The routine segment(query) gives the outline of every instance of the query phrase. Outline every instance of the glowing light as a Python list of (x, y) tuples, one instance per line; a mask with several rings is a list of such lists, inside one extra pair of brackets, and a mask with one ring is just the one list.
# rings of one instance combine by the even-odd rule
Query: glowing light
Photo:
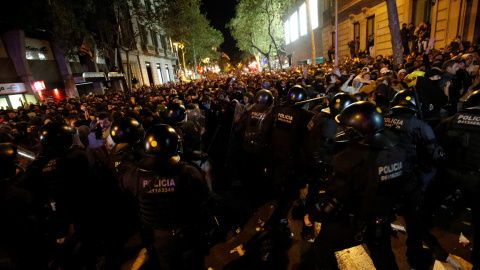
[(285, 34), (286, 44), (288, 45), (290, 42), (290, 28), (289, 21), (288, 19), (285, 23), (284, 27), (285, 29)]
[(54, 89), (55, 94), (58, 94), (58, 89)]
[(307, 14), (306, 3), (303, 3), (300, 7), (299, 11), (300, 29), (300, 36), (303, 36), (307, 34)]
[(32, 85), (33, 90), (39, 91), (47, 89), (46, 88), (44, 82), (45, 81), (35, 81), (37, 82), (33, 82)]
[(317, 0), (311, 0), (309, 1), (310, 13), (311, 21), (312, 25), (312, 29), (316, 29), (318, 26), (318, 4)]
[(151, 144), (152, 147), (156, 147), (157, 146), (157, 142), (156, 141), (152, 141)]
[(292, 42), (298, 39), (298, 12), (296, 11), (291, 15), (290, 20), (290, 37)]
[(410, 101), (408, 100), (411, 100), (411, 97), (409, 96), (407, 96), (406, 99), (406, 100)]

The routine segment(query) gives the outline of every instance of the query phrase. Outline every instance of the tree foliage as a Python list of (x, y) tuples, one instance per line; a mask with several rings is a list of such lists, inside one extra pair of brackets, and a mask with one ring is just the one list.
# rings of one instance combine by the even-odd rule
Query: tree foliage
[(159, 3), (159, 7), (162, 27), (168, 36), (171, 36), (173, 41), (180, 42), (185, 44), (185, 61), (190, 64), (194, 62), (194, 54), (198, 63), (201, 58), (209, 57), (212, 59), (220, 59), (220, 54), (216, 50), (224, 40), (221, 32), (213, 28), (205, 15), (201, 13), (200, 8), (201, 3), (200, 0), (165, 0)]
[(227, 26), (231, 31), (232, 35), (237, 42), (237, 46), (240, 50), (248, 52), (252, 54), (259, 53), (268, 58), (277, 57), (281, 54), (284, 43), (284, 25), (282, 19), (283, 14), (290, 5), (291, 1), (285, 0), (242, 0), (237, 4), (236, 11), (236, 16), (231, 20)]

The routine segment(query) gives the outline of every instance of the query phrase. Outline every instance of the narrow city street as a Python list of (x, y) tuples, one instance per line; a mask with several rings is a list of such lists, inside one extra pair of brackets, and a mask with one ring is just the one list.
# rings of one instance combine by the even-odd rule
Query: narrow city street
[[(212, 270), (220, 270), (232, 262), (239, 261), (249, 252), (260, 257), (256, 258), (248, 258), (249, 261), (262, 262), (260, 256), (267, 262), (270, 254), (258, 252), (258, 245), (253, 244), (250, 240), (262, 238), (267, 233), (262, 226), (271, 214), (275, 205), (275, 201), (270, 201), (258, 209), (248, 221), (243, 228), (233, 231), (229, 231), (224, 241), (218, 243), (210, 249), (205, 261), (206, 268)], [(443, 204), (435, 220), (435, 227), (431, 232), (438, 240), (440, 244), (464, 270), (472, 269), (472, 265), (468, 263), (473, 244), (473, 229), (471, 225), (471, 214), (468, 207), (455, 208), (461, 202), (456, 205), (447, 206)], [(314, 235), (322, 225), (317, 223), (315, 229), (303, 234), (303, 221), (289, 219), (289, 225), (291, 232), (291, 241), (285, 241), (285, 245), (290, 245), (283, 258), (288, 262), (284, 266), (286, 270), (309, 269), (309, 265), (300, 268), (305, 261), (305, 257), (314, 239)], [(406, 270), (411, 269), (407, 261), (405, 243), (407, 236), (401, 229), (406, 227), (403, 218), (399, 217), (395, 224), (398, 231), (393, 230), (392, 247), (400, 270)], [(342, 255), (339, 261), (346, 269), (362, 269), (366, 266), (373, 267), (372, 262), (366, 254), (365, 246), (359, 246)], [(150, 269), (148, 262), (148, 257), (143, 249), (124, 264), (121, 270), (144, 269)], [(457, 269), (451, 264), (437, 261), (434, 270), (444, 270)], [(471, 242), (464, 246), (458, 241), (461, 233)], [(263, 265), (259, 263), (250, 265), (252, 269), (257, 269)], [(257, 250), (250, 250), (248, 247), (257, 248)]]

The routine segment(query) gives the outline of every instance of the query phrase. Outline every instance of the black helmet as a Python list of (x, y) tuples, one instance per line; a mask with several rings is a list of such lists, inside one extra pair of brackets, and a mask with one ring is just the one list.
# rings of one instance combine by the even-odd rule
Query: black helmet
[(172, 125), (177, 124), (181, 122), (185, 119), (185, 114), (186, 110), (184, 106), (178, 103), (173, 103), (169, 105), (168, 104), (167, 113), (167, 123), (172, 124)]
[(350, 105), (343, 110), (340, 114), (335, 117), (337, 123), (344, 127), (344, 131), (337, 134), (335, 140), (339, 142), (342, 141), (347, 141), (358, 138), (358, 143), (379, 148), (389, 148), (394, 146), (399, 141), (392, 133), (386, 132), (381, 132), (385, 129), (385, 124), (381, 109), (372, 103), (364, 101), (360, 101)]
[(113, 140), (116, 144), (111, 151), (112, 154), (120, 153), (130, 148), (135, 144), (139, 142), (143, 138), (144, 132), (142, 127), (138, 121), (133, 118), (129, 117), (123, 117), (114, 121), (111, 127), (110, 134)]
[(302, 101), (306, 100), (307, 96), (307, 92), (306, 91), (303, 87), (299, 85), (295, 85), (289, 90), (288, 95), (287, 103), (293, 104), (293, 103)]
[(17, 154), (17, 147), (11, 143), (0, 143), (0, 164), (2, 164), (2, 170), (0, 170), (0, 181), (3, 180), (7, 180), (14, 176), (16, 168), (15, 161)]
[(402, 90), (395, 95), (390, 104), (391, 109), (395, 111), (400, 109), (405, 110), (409, 110), (414, 112), (418, 112), (417, 104), (414, 93), (412, 91), (408, 90)]
[(180, 159), (178, 152), (180, 145), (180, 140), (179, 136), (173, 128), (168, 125), (163, 124), (159, 125), (155, 125), (148, 130), (144, 138), (144, 142), (145, 156), (140, 160), (139, 165), (140, 169), (147, 171), (159, 171), (167, 169), (176, 164)]
[(268, 90), (262, 90), (258, 91), (255, 97), (255, 102), (258, 103), (264, 104), (269, 106), (272, 105), (273, 101), (273, 97), (272, 93)]
[(470, 94), (467, 99), (463, 104), (463, 109), (468, 110), (480, 110), (480, 90), (477, 90)]
[(283, 79), (281, 80), (276, 81), (275, 85), (275, 89), (281, 94), (285, 94), (284, 93), (286, 90), (286, 86), (285, 88), (284, 83), (285, 81)]
[(353, 103), (357, 102), (357, 100), (354, 96), (347, 93), (338, 93), (331, 99), (329, 103), (329, 107), (323, 111), (333, 116), (339, 115), (341, 111), (348, 106)]
[(55, 156), (60, 155), (66, 152), (71, 146), (73, 142), (73, 130), (70, 126), (65, 123), (57, 122), (49, 122), (40, 129), (39, 134), (40, 142), (43, 148), (44, 153), (48, 156)]

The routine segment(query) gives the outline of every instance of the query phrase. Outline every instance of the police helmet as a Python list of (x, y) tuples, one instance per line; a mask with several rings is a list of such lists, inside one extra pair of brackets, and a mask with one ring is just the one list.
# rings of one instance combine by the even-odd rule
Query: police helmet
[(3, 168), (4, 169), (0, 170), (0, 181), (9, 179), (15, 175), (16, 166), (15, 165), (15, 160), (17, 153), (17, 147), (11, 143), (0, 143), (0, 165), (1, 163)]
[(163, 124), (152, 126), (149, 130), (148, 130), (144, 138), (144, 142), (145, 156), (140, 160), (139, 165), (140, 169), (147, 171), (159, 171), (167, 169), (176, 164), (180, 159), (178, 152), (180, 145), (180, 138), (176, 131), (171, 126)]
[(466, 110), (480, 110), (480, 90), (477, 90), (470, 94), (466, 100), (463, 104), (463, 108)]
[(111, 127), (110, 134), (113, 140), (117, 144), (112, 148), (111, 153), (113, 154), (122, 152), (130, 148), (135, 144), (139, 142), (143, 137), (144, 133), (143, 129), (141, 125), (138, 121), (133, 118), (129, 117), (123, 117), (114, 121)]
[(336, 122), (344, 128), (344, 130), (336, 135), (335, 140), (338, 142), (355, 140), (360, 144), (380, 148), (389, 148), (395, 146), (398, 142), (398, 138), (392, 133), (385, 131), (384, 132), (385, 124), (381, 109), (372, 103), (364, 101), (360, 101), (350, 105), (343, 110), (340, 114), (335, 117)]
[(303, 87), (299, 85), (295, 85), (289, 90), (288, 95), (287, 103), (291, 104), (302, 101), (306, 100), (307, 96), (307, 92)]
[(258, 103), (264, 104), (269, 106), (272, 105), (273, 101), (273, 97), (272, 93), (268, 90), (262, 90), (258, 91), (255, 97), (255, 102)]
[(186, 110), (184, 106), (178, 103), (173, 103), (169, 105), (168, 104), (167, 113), (167, 122), (172, 125), (180, 123), (185, 119), (185, 114)]
[(409, 110), (414, 112), (418, 112), (418, 109), (416, 100), (413, 92), (409, 90), (402, 90), (395, 95), (390, 104), (391, 108), (393, 111), (398, 110)]
[(329, 107), (323, 111), (333, 116), (339, 115), (341, 111), (348, 106), (353, 103), (357, 102), (357, 100), (354, 96), (347, 93), (338, 93), (331, 99), (329, 103)]
[(60, 155), (66, 152), (71, 146), (73, 142), (73, 130), (70, 126), (65, 123), (57, 122), (49, 122), (42, 127), (39, 132), (39, 136), (40, 142), (43, 148), (43, 152), (48, 156), (55, 156)]

